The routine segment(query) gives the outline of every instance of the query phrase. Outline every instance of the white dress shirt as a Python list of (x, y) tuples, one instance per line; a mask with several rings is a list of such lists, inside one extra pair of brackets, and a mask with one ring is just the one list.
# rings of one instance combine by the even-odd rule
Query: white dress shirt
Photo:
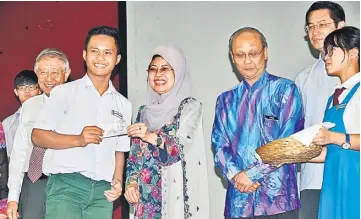
[[(343, 114), (343, 119), (347, 135), (348, 134), (360, 134), (360, 87), (359, 87), (356, 92), (350, 100), (345, 109), (344, 116)], [(335, 90), (338, 88), (342, 88), (342, 87), (346, 88), (341, 94), (338, 99), (340, 104), (345, 99), (347, 95), (355, 85), (359, 82), (360, 82), (360, 73), (357, 73), (341, 85), (337, 85), (334, 89)], [(331, 106), (332, 108), (332, 103)]]
[(24, 176), (24, 173), (28, 171), (29, 161), (33, 146), (31, 139), (31, 133), (34, 125), (40, 114), (40, 110), (43, 108), (45, 101), (49, 98), (44, 94), (33, 97), (24, 102), (20, 113), (19, 122), (19, 126), (16, 132), (12, 152), (10, 158), (9, 171), (9, 175), (8, 184), (9, 190), (8, 201), (17, 201), (18, 203)]
[(7, 148), (7, 156), (10, 157), (13, 146), (13, 145), (15, 134), (19, 124), (19, 119), (21, 108), (21, 106), (15, 113), (11, 115), (4, 119), (2, 123), (5, 135), (6, 142)]
[[(50, 97), (41, 112), (40, 116), (35, 125), (36, 129), (51, 130), (62, 134), (79, 135), (85, 126), (94, 126), (101, 124), (119, 123), (120, 119), (112, 114), (113, 109), (123, 115), (123, 119), (126, 120), (126, 127), (131, 124), (132, 107), (130, 101), (117, 92), (111, 82), (107, 91), (101, 96), (94, 86), (89, 77), (86, 74), (83, 78), (75, 81), (58, 86), (52, 90)], [(127, 135), (114, 137), (104, 138), (100, 144), (90, 144), (85, 147), (81, 147), (59, 150), (48, 149), (45, 154), (43, 165), (43, 172), (47, 175), (52, 174), (77, 172), (93, 180), (104, 180), (111, 182), (113, 177), (115, 166), (115, 151), (129, 151), (130, 145), (130, 139)]]
[[(325, 67), (325, 63), (320, 57), (315, 63), (303, 70), (296, 76), (295, 83), (299, 89), (302, 96), (302, 98), (305, 116), (305, 122), (304, 127), (306, 128), (323, 121), (324, 114), (328, 98), (334, 93), (334, 87), (341, 83), (337, 77), (332, 77), (328, 76)], [(321, 189), (322, 185), (324, 164), (320, 163), (305, 163), (301, 165), (301, 173), (300, 191), (307, 189)]]

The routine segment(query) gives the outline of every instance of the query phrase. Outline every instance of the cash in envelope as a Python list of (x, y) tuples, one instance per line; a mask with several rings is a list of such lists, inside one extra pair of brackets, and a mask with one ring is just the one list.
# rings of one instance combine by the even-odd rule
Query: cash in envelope
[(104, 130), (104, 132), (102, 138), (107, 138), (119, 136), (127, 135), (127, 126), (125, 121), (124, 120), (120, 120), (122, 121), (112, 123), (100, 124), (96, 125), (100, 128)]

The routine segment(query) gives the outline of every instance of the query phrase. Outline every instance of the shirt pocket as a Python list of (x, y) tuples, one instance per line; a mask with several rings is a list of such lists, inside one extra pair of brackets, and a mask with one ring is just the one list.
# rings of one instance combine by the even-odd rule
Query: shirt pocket
[(279, 126), (279, 118), (270, 114), (264, 114), (262, 120), (263, 118), (263, 135), (267, 143), (275, 140), (278, 139), (280, 129)]

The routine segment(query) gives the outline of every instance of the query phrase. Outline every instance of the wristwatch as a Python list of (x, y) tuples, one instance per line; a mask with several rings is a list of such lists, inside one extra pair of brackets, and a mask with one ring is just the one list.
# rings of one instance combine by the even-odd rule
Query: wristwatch
[(344, 134), (346, 135), (346, 139), (345, 143), (342, 144), (342, 148), (347, 150), (347, 149), (351, 148), (350, 137), (350, 135), (348, 134)]
[(162, 137), (158, 134), (157, 133), (156, 146), (159, 147), (162, 145), (163, 141)]

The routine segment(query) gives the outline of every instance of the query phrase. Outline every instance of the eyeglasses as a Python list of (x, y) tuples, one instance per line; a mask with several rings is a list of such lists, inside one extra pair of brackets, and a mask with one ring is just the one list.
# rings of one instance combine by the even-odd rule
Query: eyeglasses
[(312, 25), (306, 25), (304, 28), (307, 33), (309, 32), (313, 32), (316, 28), (322, 30), (320, 29), (324, 29), (327, 28), (330, 24), (334, 24), (336, 22), (332, 22), (328, 23), (320, 23), (315, 25), (311, 24)]
[(325, 60), (327, 56), (331, 58), (333, 55), (334, 51), (338, 48), (340, 47), (334, 46), (329, 46), (327, 49), (327, 51), (322, 51), (321, 53), (321, 57), (325, 62)]
[(254, 60), (259, 57), (264, 50), (265, 47), (263, 47), (261, 51), (258, 52), (254, 51), (249, 52), (248, 54), (244, 53), (238, 53), (234, 54), (234, 59), (242, 62), (246, 59), (246, 55), (247, 57), (248, 55), (249, 59)]
[(44, 79), (50, 76), (53, 78), (58, 79), (62, 76), (60, 75), (65, 72), (65, 70), (63, 71), (54, 71), (50, 72), (45, 70), (43, 71), (39, 71), (38, 74), (39, 79)]
[(163, 74), (174, 69), (170, 68), (171, 67), (161, 67), (158, 71), (158, 68), (154, 67), (152, 67), (147, 70), (149, 74), (155, 74), (159, 72), (161, 74)]
[(20, 91), (27, 91), (25, 90), (33, 91), (39, 88), (38, 87), (37, 85), (20, 85), (19, 87), (18, 85), (16, 89)]

